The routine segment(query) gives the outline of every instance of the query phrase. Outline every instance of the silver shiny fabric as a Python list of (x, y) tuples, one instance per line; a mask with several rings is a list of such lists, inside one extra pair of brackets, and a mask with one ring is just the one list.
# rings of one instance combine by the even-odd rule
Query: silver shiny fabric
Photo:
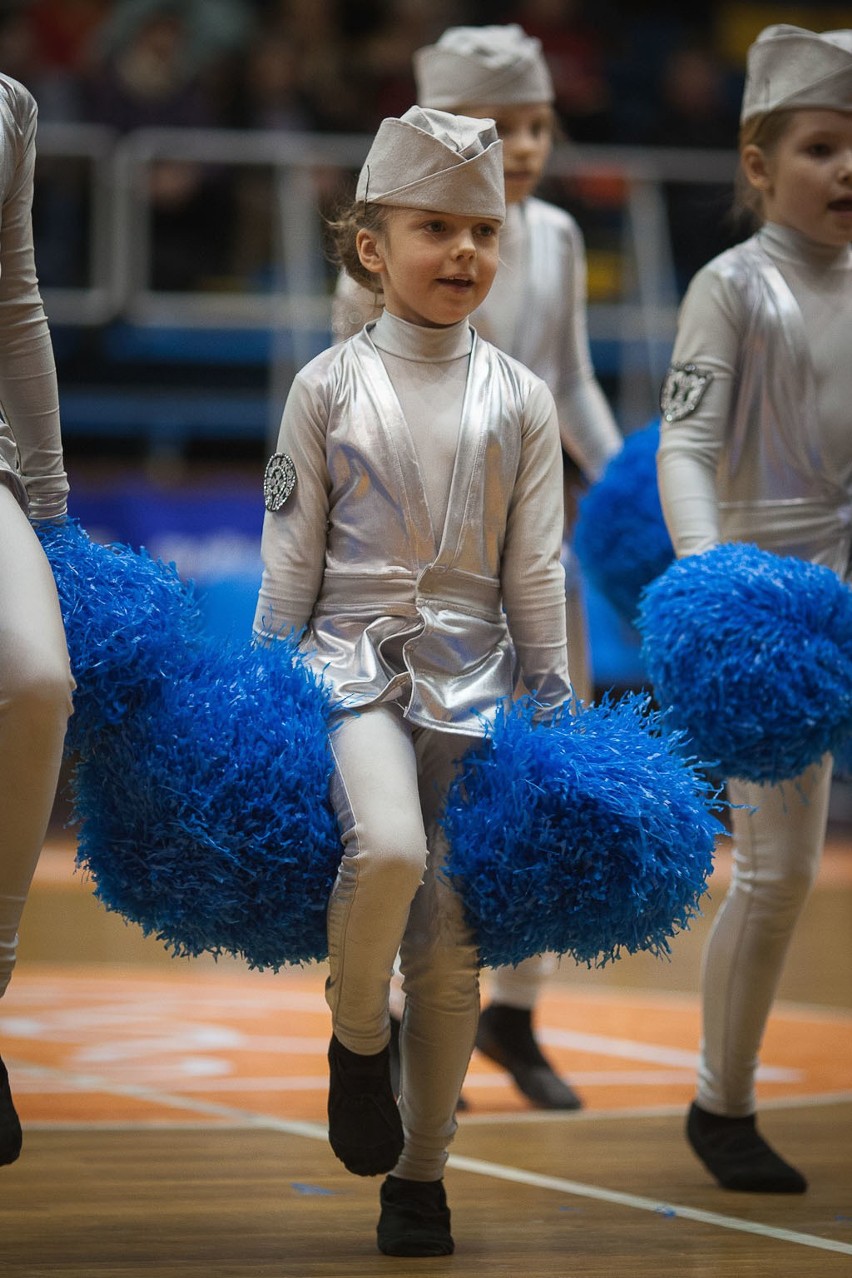
[[(311, 474), (320, 464), (312, 452), (299, 457), (299, 437), (278, 441), (294, 458), (297, 476), (293, 497), (278, 514), (267, 514), (264, 532), (265, 571), (254, 629), (271, 634), (308, 619), (280, 614), (275, 579), (299, 574), (293, 557), (304, 544), (325, 543), (320, 578), (304, 647), (312, 665), (331, 686), (335, 700), (350, 709), (400, 697), (410, 722), (479, 737), (500, 699), (511, 696), (519, 672), (503, 606), (511, 615), (511, 601), (504, 598), (501, 573), (522, 462), (529, 470), (524, 482), (537, 487), (533, 528), (515, 528), (512, 535), (525, 538), (544, 587), (539, 609), (555, 608), (562, 620), (561, 634), (549, 636), (524, 669), (545, 704), (561, 703), (570, 696), (564, 633), (564, 577), (560, 564), (561, 496), (556, 428), (530, 431), (524, 410), (535, 380), (526, 370), (474, 336), (446, 522), (440, 537), (433, 528), (414, 445), (389, 377), (367, 330), (326, 353), (302, 372), (312, 384), (302, 416), (324, 416), (322, 474)], [(322, 498), (333, 504), (333, 517), (319, 507)]]
[(755, 237), (731, 254), (731, 281), (745, 292), (749, 321), (743, 344), (742, 368), (730, 431), (730, 441), (719, 477), (720, 526), (724, 540), (752, 541), (768, 550), (791, 553), (832, 566), (838, 573), (844, 573), (850, 546), (850, 496), (824, 461), (817, 432), (803, 429), (804, 422), (817, 422), (816, 390), (801, 310), (784, 277)]
[[(702, 460), (710, 447), (718, 449), (714, 493), (708, 493), (708, 505), (717, 507), (718, 528), (707, 522), (705, 545), (718, 540), (751, 542), (767, 550), (819, 562), (844, 576), (852, 541), (852, 502), (844, 469), (826, 455), (824, 418), (802, 308), (767, 247), (776, 241), (786, 246), (792, 237), (773, 226), (716, 258), (701, 274), (714, 278), (718, 309), (739, 331), (736, 364), (723, 423), (714, 439), (701, 424), (713, 396), (728, 395), (717, 375), (694, 416), (662, 426), (660, 489), (678, 553), (682, 553), (680, 518), (673, 504), (693, 480), (684, 467), (688, 459)], [(674, 358), (690, 358), (704, 369), (716, 348), (712, 337), (703, 351), (693, 329), (687, 346), (679, 338)]]

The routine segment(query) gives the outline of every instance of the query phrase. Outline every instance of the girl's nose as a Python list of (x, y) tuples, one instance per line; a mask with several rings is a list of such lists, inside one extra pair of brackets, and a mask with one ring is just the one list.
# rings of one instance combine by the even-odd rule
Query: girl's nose
[(532, 133), (528, 130), (517, 130), (508, 141), (507, 148), (517, 155), (519, 153), (524, 154), (534, 149), (536, 145), (536, 141)]
[(476, 247), (472, 233), (469, 231), (463, 231), (457, 238), (454, 245), (454, 254), (457, 256), (470, 256), (475, 253)]

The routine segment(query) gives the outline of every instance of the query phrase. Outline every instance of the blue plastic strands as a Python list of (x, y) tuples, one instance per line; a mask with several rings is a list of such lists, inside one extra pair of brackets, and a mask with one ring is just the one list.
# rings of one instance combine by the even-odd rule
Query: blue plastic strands
[(201, 615), (192, 588), (181, 581), (174, 567), (152, 559), (144, 550), (138, 552), (123, 544), (102, 545), (92, 540), (75, 520), (38, 526), (37, 530), (56, 580), (74, 678), (77, 685), (66, 741), (67, 752), (86, 751), (104, 725), (117, 723), (137, 699), (149, 696), (151, 685), (173, 676), (185, 647), (201, 630)]
[(105, 905), (159, 938), (176, 956), (231, 953), (259, 969), (323, 958), (327, 949), (325, 918), (329, 894), (340, 857), (339, 831), (327, 797), (332, 764), (328, 740), (328, 703), (325, 691), (284, 639), (267, 648), (223, 645), (211, 639), (185, 657), (186, 667), (101, 734), (90, 754), (79, 762), (74, 778), (75, 818), (81, 823), (77, 861), (93, 878), (96, 897)]
[(586, 578), (629, 624), (634, 621), (642, 589), (664, 571), (673, 558), (673, 548), (664, 522), (658, 494), (656, 470), (656, 453), (659, 441), (659, 420), (655, 421), (626, 437), (622, 450), (611, 459), (601, 477), (580, 499), (573, 537), (573, 546)]
[(499, 714), (487, 740), (468, 755), (449, 795), (444, 823), (450, 846), (446, 872), (461, 894), (485, 965), (515, 964), (532, 955), (548, 951), (572, 955), (577, 961), (600, 967), (624, 953), (648, 951), (661, 956), (670, 953), (669, 941), (697, 913), (711, 868), (716, 837), (723, 829), (712, 810), (718, 806), (715, 792), (691, 760), (685, 758), (677, 734), (662, 733), (648, 696), (633, 693), (580, 711), (574, 718), (566, 711), (547, 723), (535, 722), (536, 705), (525, 699)]
[(852, 730), (852, 592), (829, 568), (792, 557), (782, 557), (748, 544), (729, 543), (674, 563), (644, 594), (638, 619), (644, 663), (668, 722), (686, 734), (695, 753), (714, 764), (722, 775), (771, 784), (793, 777), (847, 740)]

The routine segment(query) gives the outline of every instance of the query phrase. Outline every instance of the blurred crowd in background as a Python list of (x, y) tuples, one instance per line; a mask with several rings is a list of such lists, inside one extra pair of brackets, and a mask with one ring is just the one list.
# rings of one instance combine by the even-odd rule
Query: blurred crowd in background
[(555, 80), (557, 113), (567, 136), (579, 142), (716, 146), (733, 146), (744, 52), (756, 28), (771, 20), (807, 21), (808, 9), (819, 24), (837, 5), (726, 3), (696, 6), (650, 0), (617, 3), (610, 0), (234, 0), (2, 0), (0, 30), (0, 67), (35, 92), (43, 120), (106, 122), (122, 131), (149, 124), (370, 133), (384, 116), (401, 113), (414, 101), (411, 52), (437, 38), (448, 25), (517, 22), (542, 41)]
[[(784, 20), (817, 29), (852, 25), (852, 4), (725, 1), (691, 6), (675, 0), (515, 0), (0, 0), (0, 69), (28, 86), (38, 102), (41, 134), (34, 212), (38, 272), (44, 290), (87, 287), (93, 252), (89, 181), (84, 165), (51, 150), (46, 130), (52, 125), (106, 126), (117, 140), (146, 127), (260, 131), (281, 138), (294, 134), (370, 135), (386, 115), (400, 115), (415, 101), (411, 54), (451, 25), (517, 22), (541, 40), (554, 80), (559, 135), (569, 146), (734, 150), (746, 48), (765, 24)], [(150, 287), (160, 292), (270, 291), (277, 287), (275, 198), (270, 168), (152, 162), (145, 178), (151, 245)], [(541, 194), (575, 214), (587, 240), (590, 300), (611, 301), (626, 295), (621, 223), (626, 191), (615, 166), (544, 184)], [(695, 270), (732, 241), (730, 186), (683, 181), (665, 187), (677, 287), (682, 290)], [(320, 212), (344, 199), (346, 174), (319, 171), (313, 175)]]
[[(262, 130), (284, 133), (371, 134), (384, 116), (401, 114), (415, 99), (410, 55), (451, 25), (517, 22), (542, 42), (555, 83), (558, 124), (565, 141), (581, 144), (718, 149), (735, 147), (745, 51), (759, 29), (769, 21), (787, 20), (818, 28), (852, 23), (850, 5), (723, 2), (693, 6), (657, 0), (389, 0), (0, 0), (0, 68), (29, 87), (39, 103), (40, 121), (107, 125), (119, 136), (146, 126)], [(228, 223), (232, 256), (219, 272), (247, 278), (265, 254), (263, 205), (269, 203), (267, 186), (247, 180), (238, 192), (184, 165), (170, 165), (152, 172), (151, 206), (161, 225), (155, 287), (170, 289), (205, 287), (199, 259), (224, 261), (223, 229)], [(44, 286), (77, 286), (82, 251), (68, 252), (66, 214), (58, 236), (47, 223), (59, 206), (54, 183), (52, 210), (36, 197), (40, 273)], [(721, 218), (693, 218), (696, 202), (689, 193), (672, 195), (681, 283), (726, 241), (709, 233)], [(546, 196), (564, 203), (558, 191)]]

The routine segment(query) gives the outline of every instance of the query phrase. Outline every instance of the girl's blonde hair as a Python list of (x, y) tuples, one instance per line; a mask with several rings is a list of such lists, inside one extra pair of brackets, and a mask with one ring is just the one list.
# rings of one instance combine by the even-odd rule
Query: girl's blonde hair
[[(788, 128), (793, 114), (793, 110), (776, 110), (749, 117), (741, 126), (738, 141), (738, 148), (740, 156), (747, 145), (757, 146), (767, 158), (771, 157)], [(757, 226), (761, 225), (764, 219), (762, 194), (748, 180), (740, 163), (735, 179), (734, 190), (734, 215)]]
[(378, 296), (382, 291), (381, 278), (364, 267), (357, 252), (356, 239), (359, 230), (364, 229), (380, 235), (386, 228), (388, 211), (384, 205), (354, 201), (341, 207), (334, 216), (328, 219), (326, 224), (330, 242), (329, 256), (333, 264), (342, 269), (357, 283)]

